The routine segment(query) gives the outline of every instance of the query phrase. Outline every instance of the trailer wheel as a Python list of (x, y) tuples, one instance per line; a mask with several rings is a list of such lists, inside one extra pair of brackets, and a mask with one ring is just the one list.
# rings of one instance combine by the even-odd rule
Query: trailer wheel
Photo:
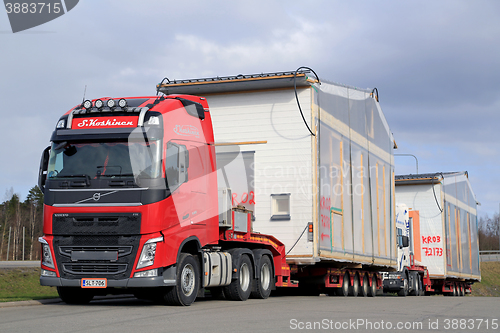
[(353, 284), (351, 290), (352, 291), (351, 294), (352, 296), (356, 297), (359, 295), (360, 291), (360, 281), (359, 274), (357, 273), (355, 273), (355, 275), (353, 279)]
[(65, 303), (70, 304), (87, 304), (93, 299), (94, 295), (92, 292), (87, 289), (80, 288), (76, 287), (57, 287), (57, 291), (60, 297)]
[(224, 295), (229, 299), (233, 300), (244, 301), (248, 299), (252, 290), (252, 279), (253, 273), (252, 264), (250, 258), (246, 255), (242, 255), (237, 266), (238, 274), (238, 278), (233, 280), (229, 286), (224, 286)]
[(377, 291), (377, 276), (375, 273), (372, 278), (370, 290), (369, 295), (371, 297), (376, 297)]
[(408, 281), (408, 277), (405, 275), (403, 283), (404, 283), (403, 288), (398, 291), (398, 296), (405, 297), (408, 295), (408, 288), (409, 290)]
[(350, 288), (351, 290), (350, 281), (350, 277), (348, 272), (345, 272), (343, 279), (342, 288), (341, 287), (342, 295), (345, 297), (349, 296)]
[(368, 275), (365, 273), (363, 276), (363, 281), (361, 290), (363, 297), (367, 297), (368, 296), (370, 292), (369, 281)]
[(268, 256), (263, 256), (260, 261), (260, 278), (255, 280), (255, 290), (251, 291), (251, 296), (254, 298), (264, 299), (268, 298), (271, 292), (273, 285), (273, 272), (270, 260)]
[(452, 292), (448, 294), (451, 296), (459, 296), (459, 288), (458, 290), (459, 286), (455, 283), (453, 281), (452, 286)]
[(465, 288), (463, 284), (460, 284), (460, 289), (459, 289), (460, 291), (459, 296), (465, 296)]
[(194, 302), (197, 296), (200, 282), (200, 271), (197, 259), (192, 254), (182, 253), (180, 256), (179, 263), (177, 267), (176, 278), (176, 285), (171, 288), (165, 293), (164, 298), (167, 304), (183, 306), (189, 306)]

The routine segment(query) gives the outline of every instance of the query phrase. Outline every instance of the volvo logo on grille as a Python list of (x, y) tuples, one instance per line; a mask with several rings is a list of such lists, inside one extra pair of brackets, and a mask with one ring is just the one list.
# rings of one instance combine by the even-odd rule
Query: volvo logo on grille
[(92, 197), (94, 201), (99, 201), (101, 197), (101, 194), (99, 193), (94, 193), (93, 197)]

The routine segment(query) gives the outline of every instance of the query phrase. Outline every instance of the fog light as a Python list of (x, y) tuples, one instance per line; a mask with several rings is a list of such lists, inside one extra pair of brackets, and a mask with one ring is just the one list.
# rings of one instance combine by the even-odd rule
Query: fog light
[(134, 278), (149, 277), (154, 277), (158, 276), (158, 269), (154, 269), (145, 271), (140, 272), (136, 272), (134, 275)]
[(41, 269), (41, 276), (52, 277), (56, 277), (56, 272), (43, 269)]

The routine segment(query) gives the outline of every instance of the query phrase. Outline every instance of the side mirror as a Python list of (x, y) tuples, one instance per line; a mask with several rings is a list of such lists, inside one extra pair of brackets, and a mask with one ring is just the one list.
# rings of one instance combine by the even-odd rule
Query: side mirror
[(409, 247), (409, 237), (407, 236), (402, 236), (402, 246), (403, 248), (408, 247)]
[(49, 145), (43, 152), (41, 157), (39, 169), (38, 181), (38, 185), (43, 194), (45, 190), (45, 186), (47, 175), (48, 165), (51, 147)]

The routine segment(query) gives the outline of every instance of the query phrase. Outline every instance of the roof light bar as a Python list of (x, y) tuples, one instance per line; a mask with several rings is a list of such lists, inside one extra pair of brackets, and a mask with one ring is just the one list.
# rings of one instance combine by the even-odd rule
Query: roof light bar
[(110, 108), (112, 108), (116, 106), (116, 104), (115, 100), (111, 99), (109, 99), (106, 104), (108, 104), (106, 105)]
[(85, 100), (82, 104), (83, 107), (88, 110), (89, 109), (92, 107), (92, 101), (90, 100)]
[(100, 99), (99, 99), (95, 101), (94, 106), (99, 109), (100, 109), (104, 106), (104, 102)]
[(127, 105), (127, 101), (125, 99), (121, 98), (118, 102), (118, 106), (121, 108), (125, 108)]

